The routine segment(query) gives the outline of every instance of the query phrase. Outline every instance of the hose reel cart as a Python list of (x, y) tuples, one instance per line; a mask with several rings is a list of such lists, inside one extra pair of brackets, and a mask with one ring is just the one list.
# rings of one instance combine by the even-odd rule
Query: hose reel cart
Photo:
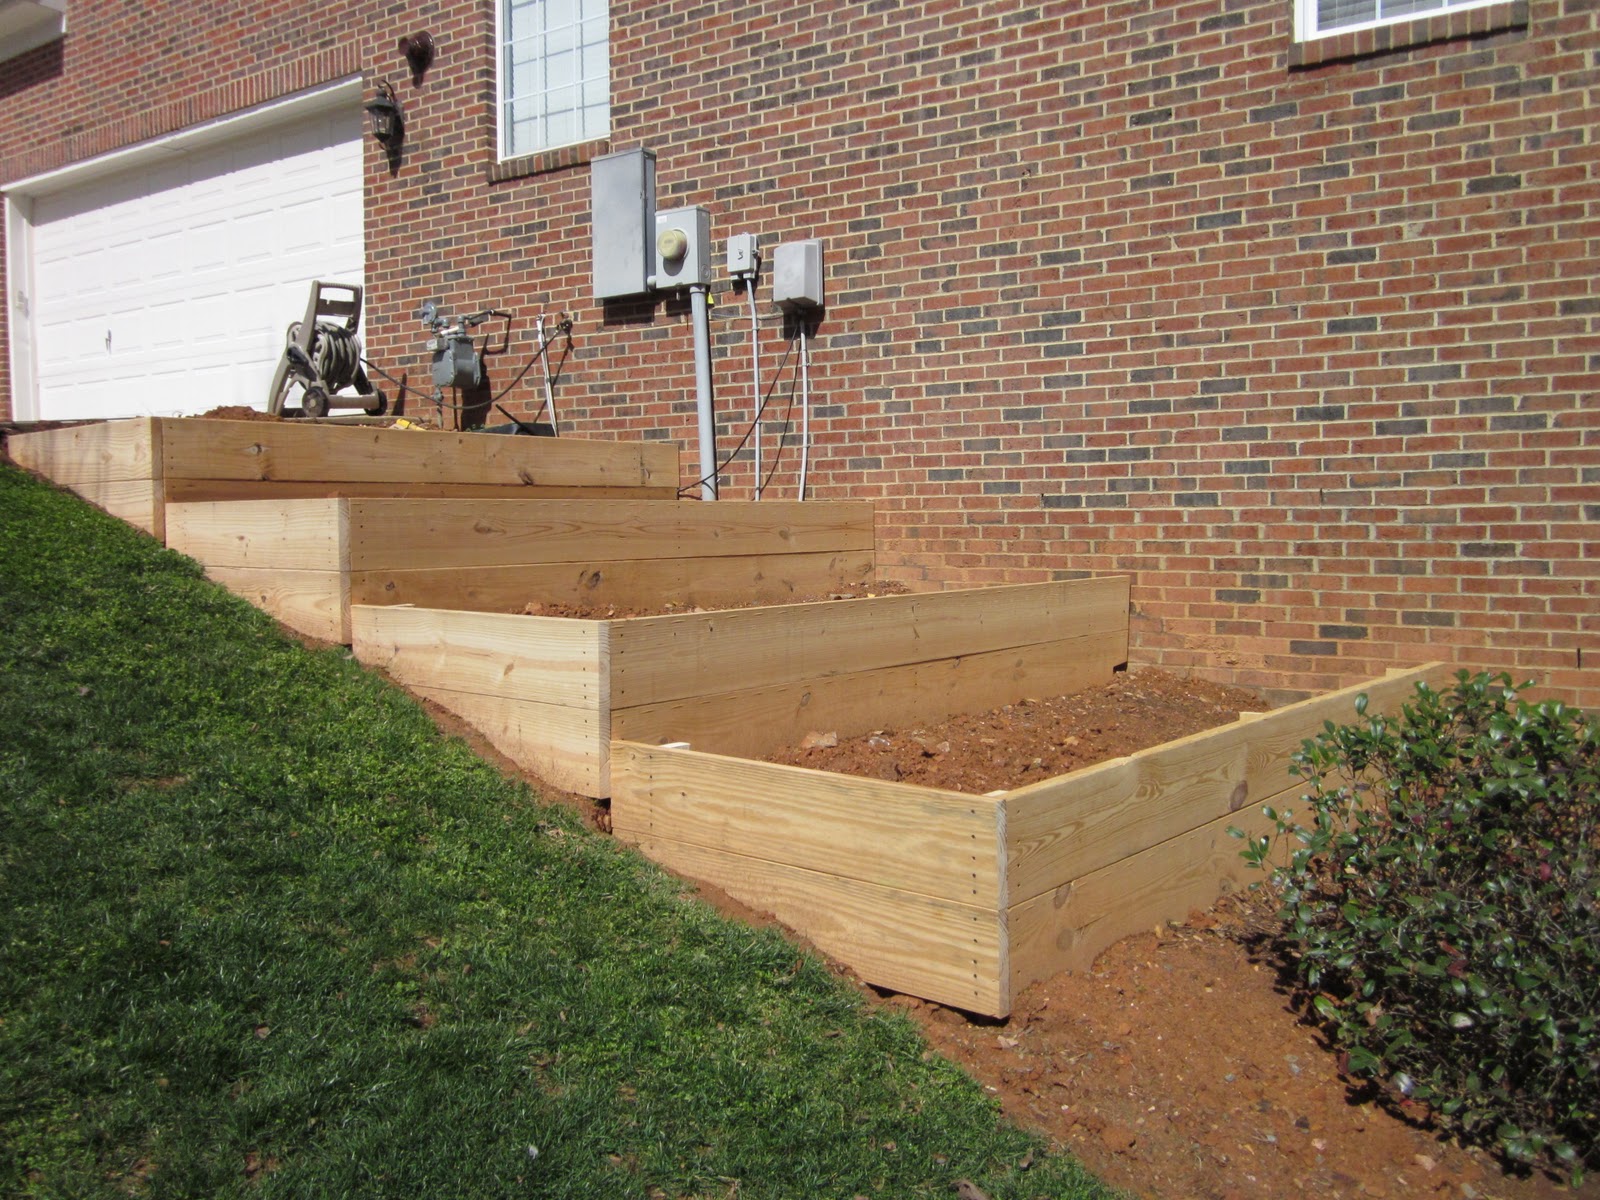
[[(301, 412), (308, 417), (324, 417), (333, 408), (359, 408), (369, 415), (382, 415), (387, 408), (387, 396), (373, 385), (362, 365), (361, 343), (358, 338), (363, 292), (362, 286), (313, 281), (303, 319), (288, 326), (284, 350), (274, 374), (268, 397), (268, 413), (280, 417), (292, 388), (301, 387)], [(343, 389), (354, 386), (356, 396), (339, 396)]]

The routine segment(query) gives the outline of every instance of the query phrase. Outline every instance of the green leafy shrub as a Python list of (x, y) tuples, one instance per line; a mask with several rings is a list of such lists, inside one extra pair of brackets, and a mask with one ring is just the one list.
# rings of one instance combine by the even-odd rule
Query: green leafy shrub
[(1359, 698), (1356, 723), (1327, 727), (1296, 754), (1294, 772), (1308, 781), (1309, 821), (1267, 809), (1278, 833), (1252, 841), (1243, 855), (1271, 875), (1289, 935), (1298, 945), (1297, 970), (1353, 1075), (1370, 1078), (1395, 1099), (1422, 1105), (1447, 1128), (1524, 1163), (1564, 1169), (1576, 1177), (1600, 1159), (1600, 730), (1586, 714), (1553, 701), (1529, 703), (1508, 676), (1460, 674), (1447, 692), (1421, 685), (1398, 717), (1366, 716), (1366, 696)]

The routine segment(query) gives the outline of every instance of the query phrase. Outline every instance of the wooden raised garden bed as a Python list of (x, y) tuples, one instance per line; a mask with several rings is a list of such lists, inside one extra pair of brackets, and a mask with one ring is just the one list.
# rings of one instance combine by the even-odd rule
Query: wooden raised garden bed
[(41, 474), (134, 525), (164, 540), (165, 505), (172, 502), (321, 496), (674, 498), (678, 481), (678, 448), (668, 443), (615, 443), (474, 433), (454, 434), (288, 421), (244, 421), (148, 417), (13, 434), (7, 448), (16, 464)]
[[(873, 578), (873, 507), (867, 502), (816, 503), (682, 502), (671, 500), (545, 500), (337, 498), (173, 504), (167, 510), (168, 545), (203, 562), (208, 575), (305, 634), (350, 643), (352, 605), (414, 605), (435, 608), (521, 611), (529, 602), (621, 606), (655, 603), (665, 595), (689, 604), (780, 602), (798, 595), (825, 593)], [(469, 614), (487, 629), (499, 616), (518, 629), (532, 619), (502, 611)]]
[(646, 742), (686, 741), (721, 754), (751, 756), (767, 753), (812, 731), (865, 732), (896, 722), (980, 711), (1022, 696), (1066, 693), (1102, 682), (1127, 658), (1128, 581), (1115, 577), (1062, 582), (606, 620), (352, 605), (351, 628), (355, 656), (477, 725), (502, 752), (557, 786), (594, 797), (612, 794), (611, 740)]
[[(689, 726), (660, 725), (649, 739), (619, 740), (611, 745), (612, 829), (656, 861), (775, 916), (874, 984), (981, 1013), (1004, 1017), (1021, 989), (1060, 970), (1086, 970), (1099, 952), (1122, 937), (1211, 906), (1222, 892), (1251, 881), (1230, 825), (1257, 835), (1270, 830), (1261, 806), (1293, 807), (1302, 786), (1288, 771), (1290, 755), (1328, 722), (1353, 720), (1357, 693), (1368, 693), (1370, 714), (1397, 710), (1421, 678), (1439, 682), (1445, 672), (1435, 664), (1240, 720), (1228, 726), (1004, 793), (981, 796), (839, 775), (710, 753)], [(667, 739), (694, 747), (644, 744)]]

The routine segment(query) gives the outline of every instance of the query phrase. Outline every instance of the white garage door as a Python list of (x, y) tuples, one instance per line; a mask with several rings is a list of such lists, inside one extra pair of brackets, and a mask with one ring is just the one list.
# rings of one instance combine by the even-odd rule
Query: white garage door
[(38, 417), (52, 419), (199, 413), (227, 403), (263, 408), (288, 323), (302, 316), (312, 279), (354, 284), (362, 281), (362, 110), (357, 102), (282, 122), (240, 122), (242, 129), (142, 157), (129, 169), (33, 197), (30, 227), (33, 359)]

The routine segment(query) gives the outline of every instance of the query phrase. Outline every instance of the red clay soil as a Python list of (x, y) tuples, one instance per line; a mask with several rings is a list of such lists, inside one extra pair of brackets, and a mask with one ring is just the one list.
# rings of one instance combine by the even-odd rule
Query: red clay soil
[(1138, 1196), (1216, 1200), (1287, 1197), (1548, 1200), (1553, 1197), (1600, 1197), (1596, 1181), (1574, 1192), (1543, 1176), (1507, 1177), (1488, 1155), (1447, 1143), (1421, 1123), (1339, 1077), (1335, 1057), (1315, 1027), (1306, 1023), (1272, 936), (1277, 927), (1269, 907), (1248, 896), (1235, 898), (1179, 927), (1164, 927), (1111, 946), (1088, 973), (1061, 975), (1026, 989), (1006, 1023), (989, 1022), (905, 997), (886, 998), (918, 1020), (934, 1047), (976, 1076), (1010, 1116), (1076, 1156), (1099, 1177)]
[[(1009, 1020), (998, 1022), (859, 985), (863, 993), (916, 1019), (933, 1047), (971, 1072), (1013, 1119), (1078, 1158), (1101, 1179), (1136, 1196), (1176, 1200), (1427, 1198), (1431, 1200), (1600, 1200), (1600, 1178), (1573, 1191), (1543, 1176), (1506, 1176), (1488, 1155), (1446, 1142), (1422, 1124), (1423, 1113), (1403, 1113), (1339, 1077), (1335, 1057), (1304, 1013), (1274, 938), (1278, 926), (1265, 899), (1249, 893), (1225, 899), (1215, 910), (1127, 939), (1105, 951), (1088, 973), (1058, 975), (1023, 991)], [(890, 748), (867, 744), (855, 751), (868, 764), (894, 763), (904, 779), (953, 782), (938, 769), (956, 763), (967, 725), (978, 749), (963, 786), (986, 791), (1167, 741), (1228, 720), (1240, 708), (1262, 708), (1249, 694), (1152, 671), (1139, 670), (1087, 695), (1011, 706), (991, 718), (887, 737)], [(557, 791), (520, 771), (460, 721), (429, 704), (435, 719), (551, 800), (575, 805), (600, 829), (610, 828), (605, 806)], [(752, 925), (774, 923), (711, 887), (694, 885), (703, 900)]]
[(1116, 673), (1108, 685), (1067, 696), (1028, 699), (980, 715), (955, 717), (918, 728), (884, 731), (842, 739), (827, 730), (813, 731), (800, 746), (786, 748), (768, 757), (774, 762), (978, 794), (1018, 787), (1233, 722), (1241, 711), (1265, 711), (1269, 706), (1252, 692), (1155, 670)]
[(272, 414), (243, 405), (226, 405), (217, 407), (198, 415), (199, 419), (210, 419), (243, 421), (266, 421), (275, 422), (283, 420), (281, 416)]
[(754, 600), (699, 606), (684, 602), (663, 602), (647, 606), (634, 606), (610, 604), (572, 604), (532, 600), (521, 611), (523, 615), (546, 616), (574, 619), (603, 620), (647, 617), (749, 608), (861, 599), (881, 596), (906, 594), (909, 590), (904, 584), (890, 581), (855, 584), (830, 593), (794, 596), (779, 602), (768, 600)]

